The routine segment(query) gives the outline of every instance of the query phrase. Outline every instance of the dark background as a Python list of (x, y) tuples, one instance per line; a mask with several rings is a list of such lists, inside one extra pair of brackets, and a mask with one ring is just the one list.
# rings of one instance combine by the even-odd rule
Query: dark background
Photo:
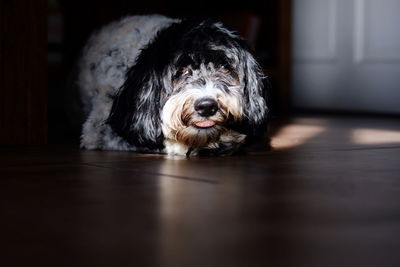
[(1, 144), (10, 144), (78, 143), (79, 131), (76, 114), (70, 111), (77, 96), (73, 89), (73, 74), (83, 46), (91, 33), (105, 24), (126, 15), (160, 14), (177, 18), (190, 17), (210, 18), (221, 21), (247, 39), (252, 47), (267, 76), (270, 84), (269, 97), (271, 115), (275, 117), (290, 113), (290, 46), (291, 0), (243, 1), (240, 5), (234, 2), (222, 1), (162, 1), (158, 0), (140, 1), (118, 0), (79, 1), (63, 0), (29, 0), (25, 1), (1, 1), (0, 6), (1, 58), (0, 69), (1, 99), (0, 126), (8, 131), (1, 131)]

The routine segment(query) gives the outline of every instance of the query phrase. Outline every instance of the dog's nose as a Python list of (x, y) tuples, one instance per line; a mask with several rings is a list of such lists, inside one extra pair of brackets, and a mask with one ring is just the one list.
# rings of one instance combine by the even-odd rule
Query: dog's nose
[(208, 98), (204, 98), (197, 100), (194, 105), (194, 107), (198, 114), (202, 116), (211, 116), (215, 114), (218, 110), (218, 104), (214, 99)]

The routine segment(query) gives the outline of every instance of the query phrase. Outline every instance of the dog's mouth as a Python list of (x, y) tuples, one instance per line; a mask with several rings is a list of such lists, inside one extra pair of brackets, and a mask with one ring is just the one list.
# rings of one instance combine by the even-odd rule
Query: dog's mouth
[(195, 121), (192, 123), (195, 127), (200, 128), (210, 128), (216, 125), (215, 121), (209, 120), (203, 120), (201, 121)]

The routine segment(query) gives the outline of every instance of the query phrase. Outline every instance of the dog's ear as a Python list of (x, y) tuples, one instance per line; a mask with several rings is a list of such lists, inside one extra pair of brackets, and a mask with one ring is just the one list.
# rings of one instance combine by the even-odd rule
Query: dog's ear
[(243, 73), (244, 91), (243, 95), (244, 99), (244, 111), (245, 119), (248, 125), (249, 133), (247, 134), (257, 135), (256, 131), (264, 130), (265, 126), (266, 118), (268, 110), (266, 103), (266, 93), (264, 87), (264, 82), (265, 76), (259, 65), (256, 60), (251, 53), (247, 51), (243, 51), (241, 57), (241, 61), (243, 69)]
[(130, 144), (139, 148), (163, 149), (163, 136), (161, 128), (160, 107), (160, 99), (163, 91), (162, 76), (158, 74), (156, 69), (149, 64), (144, 64), (143, 61), (138, 60), (137, 64), (130, 69), (127, 73), (125, 82), (117, 94), (114, 98), (113, 105), (107, 123), (111, 126), (114, 132), (115, 132)]

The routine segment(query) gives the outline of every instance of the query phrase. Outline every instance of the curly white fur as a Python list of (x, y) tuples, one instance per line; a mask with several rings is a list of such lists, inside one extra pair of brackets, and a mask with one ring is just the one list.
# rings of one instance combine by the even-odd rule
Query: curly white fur
[(136, 150), (134, 146), (130, 145), (118, 136), (111, 130), (110, 126), (104, 123), (108, 117), (112, 106), (112, 100), (109, 95), (115, 95), (126, 79), (125, 75), (127, 71), (134, 63), (142, 48), (149, 43), (158, 31), (179, 20), (169, 18), (159, 15), (152, 15), (150, 16), (130, 16), (105, 26), (93, 34), (84, 48), (83, 56), (80, 62), (80, 72), (78, 82), (81, 94), (81, 98), (84, 105), (84, 111), (87, 116), (87, 119), (83, 126), (81, 141), (81, 147), (88, 149)]

